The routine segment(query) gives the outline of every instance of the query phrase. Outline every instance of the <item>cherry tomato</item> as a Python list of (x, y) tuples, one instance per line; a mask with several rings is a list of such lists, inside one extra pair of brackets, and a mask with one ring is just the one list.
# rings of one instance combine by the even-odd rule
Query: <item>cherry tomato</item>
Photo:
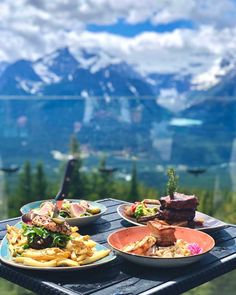
[(135, 202), (131, 207), (131, 211), (134, 212), (135, 212), (136, 208), (140, 203), (141, 202)]

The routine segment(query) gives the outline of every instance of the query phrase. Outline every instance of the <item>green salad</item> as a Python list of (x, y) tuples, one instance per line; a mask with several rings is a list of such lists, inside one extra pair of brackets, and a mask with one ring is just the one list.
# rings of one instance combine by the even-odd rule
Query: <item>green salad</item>
[(29, 225), (23, 223), (22, 225), (23, 235), (27, 237), (27, 244), (23, 246), (25, 249), (30, 247), (37, 248), (40, 244), (40, 248), (41, 248), (42, 240), (49, 248), (54, 247), (65, 248), (67, 243), (70, 239), (70, 236), (57, 232), (52, 232), (42, 227), (38, 227)]
[(154, 207), (147, 207), (147, 205), (143, 202), (136, 202), (136, 203), (132, 205), (131, 209), (135, 218), (139, 218), (145, 216), (151, 216), (156, 214), (158, 210), (158, 208)]

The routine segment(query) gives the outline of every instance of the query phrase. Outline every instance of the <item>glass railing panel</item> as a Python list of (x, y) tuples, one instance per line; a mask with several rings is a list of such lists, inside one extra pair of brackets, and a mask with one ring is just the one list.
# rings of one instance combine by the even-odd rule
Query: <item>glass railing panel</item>
[[(232, 199), (236, 189), (235, 166), (236, 155), (235, 132), (236, 128), (235, 115), (235, 98), (204, 98), (187, 106), (175, 109), (159, 102), (156, 97), (78, 97), (74, 96), (52, 97), (15, 97), (11, 97), (0, 97), (0, 164), (1, 172), (0, 176), (1, 188), (0, 194), (1, 210), (1, 216), (6, 217), (16, 213), (8, 210), (10, 201), (18, 197), (20, 177), (24, 168), (25, 162), (29, 160), (33, 175), (38, 162), (42, 162), (48, 184), (47, 191), (47, 196), (53, 196), (59, 185), (62, 169), (62, 165), (70, 153), (70, 140), (73, 135), (80, 144), (81, 171), (90, 181), (94, 174), (99, 173), (99, 167), (101, 159), (106, 158), (106, 167), (112, 170), (111, 179), (113, 188), (110, 192), (111, 196), (133, 200), (129, 194), (129, 188), (133, 163), (136, 163), (140, 192), (138, 197), (143, 198), (147, 196), (156, 197), (165, 194), (166, 168), (173, 165), (180, 177), (179, 189), (189, 193), (199, 194), (201, 199), (208, 194), (212, 196), (215, 209), (227, 199)], [(94, 199), (103, 197), (92, 191), (92, 183), (84, 185), (90, 186), (81, 197)], [(30, 199), (34, 199), (33, 187)]]

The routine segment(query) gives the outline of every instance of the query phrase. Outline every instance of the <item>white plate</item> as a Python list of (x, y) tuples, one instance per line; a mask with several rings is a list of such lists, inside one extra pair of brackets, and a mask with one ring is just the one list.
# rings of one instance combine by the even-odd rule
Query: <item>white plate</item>
[[(201, 212), (197, 211), (196, 212), (196, 216), (194, 216), (198, 219), (199, 218), (204, 219), (204, 221), (203, 226), (196, 226), (195, 229), (207, 232), (210, 232), (218, 230), (226, 227), (228, 225), (227, 224), (218, 219), (215, 218)], [(124, 211), (125, 207), (131, 205), (131, 202), (130, 204), (126, 203), (128, 204), (121, 204), (117, 209), (118, 214), (126, 221), (135, 225), (144, 225), (146, 224), (142, 223), (137, 222), (135, 218), (132, 218), (126, 215)]]

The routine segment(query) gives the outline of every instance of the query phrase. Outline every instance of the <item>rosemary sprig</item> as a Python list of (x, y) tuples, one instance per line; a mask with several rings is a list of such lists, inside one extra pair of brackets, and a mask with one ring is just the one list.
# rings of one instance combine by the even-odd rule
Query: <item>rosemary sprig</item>
[(172, 200), (173, 198), (174, 200), (174, 193), (176, 192), (178, 184), (178, 180), (179, 178), (176, 174), (174, 169), (173, 168), (169, 168), (167, 171), (168, 178), (167, 187), (167, 192)]

